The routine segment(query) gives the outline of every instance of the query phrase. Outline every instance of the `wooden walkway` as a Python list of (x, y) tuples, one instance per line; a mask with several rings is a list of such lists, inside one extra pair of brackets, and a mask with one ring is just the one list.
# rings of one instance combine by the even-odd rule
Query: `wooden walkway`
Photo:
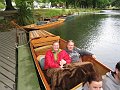
[(16, 47), (15, 49), (16, 41), (16, 37), (15, 30), (11, 30), (13, 31), (5, 32), (0, 32), (0, 90), (15, 90), (16, 86), (15, 84), (16, 80), (15, 78), (16, 74)]
[(38, 79), (37, 74), (35, 68), (35, 67), (32, 56), (30, 50), (29, 45), (29, 41), (27, 41), (27, 37), (25, 32), (23, 31), (18, 31), (18, 43), (19, 41), (18, 46), (18, 85), (17, 90), (41, 90), (40, 88)]
[[(0, 32), (0, 90), (40, 90), (40, 88), (37, 76), (35, 69), (35, 67), (32, 58), (29, 46), (27, 42), (26, 32), (17, 30), (18, 34), (18, 40), (16, 38), (16, 29), (13, 29), (13, 30), (6, 32)], [(18, 41), (18, 45), (17, 50), (16, 47), (16, 41)]]

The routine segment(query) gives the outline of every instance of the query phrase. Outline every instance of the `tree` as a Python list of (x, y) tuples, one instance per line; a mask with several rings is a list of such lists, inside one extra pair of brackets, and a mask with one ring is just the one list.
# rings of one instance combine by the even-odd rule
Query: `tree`
[(15, 10), (15, 9), (12, 5), (12, 1), (10, 0), (5, 0), (6, 4), (6, 9), (4, 10)]
[(120, 0), (112, 0), (112, 6), (115, 6), (120, 8)]
[(110, 4), (109, 0), (98, 0), (97, 3), (97, 7), (100, 8), (104, 8)]
[(16, 6), (18, 9), (17, 19), (19, 24), (21, 25), (25, 25), (29, 24), (34, 23), (34, 19), (33, 10), (33, 0), (15, 0), (16, 4)]
[(4, 3), (0, 2), (0, 9), (4, 9), (5, 7)]
[(93, 6), (93, 8), (96, 8), (96, 4), (97, 0), (93, 0), (92, 2)]

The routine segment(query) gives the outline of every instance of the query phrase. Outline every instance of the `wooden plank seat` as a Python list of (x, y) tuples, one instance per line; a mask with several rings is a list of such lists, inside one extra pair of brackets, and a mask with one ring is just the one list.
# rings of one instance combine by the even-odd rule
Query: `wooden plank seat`
[(56, 41), (60, 39), (60, 36), (54, 36), (56, 37), (52, 37), (40, 38), (32, 40), (31, 43), (32, 43), (34, 48), (40, 47), (41, 45), (41, 47), (44, 46), (48, 45), (52, 45), (54, 41)]
[(36, 56), (42, 55), (45, 54), (48, 49), (52, 49), (52, 45), (54, 41), (57, 41), (61, 38), (58, 36), (54, 36), (56, 37), (51, 37), (43, 38), (35, 39), (31, 41), (32, 45), (33, 45)]
[(48, 49), (52, 49), (52, 45), (47, 45), (45, 46), (39, 47), (34, 49), (37, 56), (45, 54), (45, 53)]
[(30, 34), (30, 39), (32, 40), (33, 39), (46, 37), (54, 36), (56, 36), (52, 34), (48, 32), (47, 32), (44, 30), (37, 30), (35, 31), (31, 31)]

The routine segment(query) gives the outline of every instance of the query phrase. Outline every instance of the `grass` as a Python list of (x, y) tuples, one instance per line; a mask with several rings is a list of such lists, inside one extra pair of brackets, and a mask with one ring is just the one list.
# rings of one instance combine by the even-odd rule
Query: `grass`
[(9, 21), (4, 19), (5, 18), (0, 17), (0, 32), (2, 32), (9, 31), (12, 27)]
[(35, 16), (39, 17), (37, 18), (42, 17), (46, 17), (50, 18), (56, 16), (60, 16), (65, 14), (66, 15), (72, 14), (76, 12), (98, 12), (101, 10), (91, 9), (93, 8), (85, 9), (77, 8), (79, 9), (38, 9), (34, 11)]

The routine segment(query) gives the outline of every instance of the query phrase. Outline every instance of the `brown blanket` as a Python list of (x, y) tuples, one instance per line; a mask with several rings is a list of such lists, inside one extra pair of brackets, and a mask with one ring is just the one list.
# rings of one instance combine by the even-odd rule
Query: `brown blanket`
[(64, 69), (56, 68), (52, 69), (48, 69), (46, 72), (47, 78), (49, 78), (51, 87), (51, 90), (69, 90), (85, 80), (85, 79), (91, 72), (95, 72), (94, 68), (92, 63), (88, 62), (81, 62), (83, 63), (78, 62), (76, 63), (72, 63), (68, 65), (65, 66)]

